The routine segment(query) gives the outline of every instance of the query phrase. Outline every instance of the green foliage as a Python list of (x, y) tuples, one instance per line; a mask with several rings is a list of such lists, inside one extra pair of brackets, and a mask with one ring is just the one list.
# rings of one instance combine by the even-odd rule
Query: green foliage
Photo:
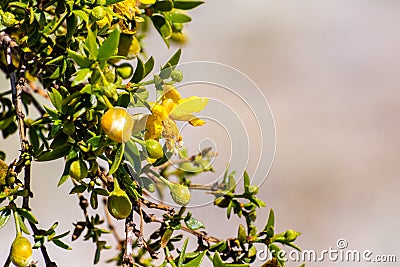
[[(237, 173), (226, 171), (223, 179), (206, 190), (215, 197), (214, 205), (225, 210), (228, 219), (235, 215), (245, 220), (237, 226), (237, 236), (225, 239), (213, 237), (207, 234), (202, 218), (195, 218), (185, 207), (190, 199), (190, 190), (199, 189), (199, 185), (192, 184), (192, 178), (201, 173), (214, 171), (211, 164), (214, 154), (208, 147), (196, 155), (188, 155), (187, 150), (181, 147), (182, 137), (176, 127), (175, 120), (191, 122), (198, 119), (193, 114), (202, 110), (207, 104), (207, 98), (192, 97), (189, 101), (181, 97), (174, 85), (182, 81), (185, 75), (177, 68), (182, 52), (179, 48), (159, 70), (155, 70), (155, 58), (147, 56), (143, 48), (147, 31), (153, 26), (168, 47), (192, 20), (187, 11), (202, 5), (203, 1), (185, 0), (142, 1), (128, 0), (8, 0), (0, 2), (0, 42), (4, 49), (0, 49), (0, 68), (10, 80), (10, 85), (0, 87), (0, 129), (4, 139), (17, 132), (20, 137), (20, 156), (5, 162), (5, 153), (0, 152), (0, 229), (4, 226), (13, 214), (17, 234), (31, 235), (34, 241), (33, 248), (41, 248), (46, 266), (55, 266), (45, 248), (49, 244), (65, 249), (74, 247), (60, 240), (70, 235), (70, 231), (60, 234), (56, 232), (57, 221), (48, 229), (41, 229), (28, 201), (33, 197), (30, 186), (32, 161), (45, 162), (60, 159), (64, 160), (64, 169), (60, 171), (58, 186), (71, 186), (70, 194), (77, 195), (84, 218), (74, 223), (72, 241), (82, 238), (95, 244), (94, 263), (101, 261), (101, 252), (114, 246), (107, 243), (104, 236), (115, 231), (111, 215), (118, 219), (126, 219), (126, 237), (122, 240), (116, 239), (118, 254), (107, 262), (128, 266), (157, 266), (197, 267), (207, 258), (216, 267), (248, 266), (256, 260), (256, 244), (263, 244), (276, 253), (280, 248), (277, 244), (299, 249), (293, 242), (301, 234), (291, 229), (276, 235), (274, 226), (275, 220), (272, 209), (264, 229), (260, 232), (255, 225), (258, 209), (267, 206), (257, 197), (258, 187), (252, 184), (247, 171), (243, 175), (243, 192), (237, 193)], [(101, 120), (106, 111), (114, 107), (134, 110), (135, 115), (129, 115), (134, 123), (130, 139), (112, 138), (111, 134), (123, 134), (107, 124), (116, 121), (127, 121), (127, 118), (113, 117), (111, 122)], [(169, 205), (164, 200), (166, 185), (179, 208)], [(145, 237), (143, 229), (148, 224), (157, 225), (156, 230)], [(194, 251), (188, 251), (189, 237), (198, 242)], [(51, 104), (44, 106), (38, 98), (47, 98)], [(150, 196), (158, 196), (162, 203), (154, 202)], [(156, 99), (150, 99), (151, 92), (155, 92)], [(275, 259), (280, 266), (284, 265), (283, 261)], [(178, 158), (176, 162), (171, 159), (175, 154)], [(147, 113), (135, 112), (147, 109)]]

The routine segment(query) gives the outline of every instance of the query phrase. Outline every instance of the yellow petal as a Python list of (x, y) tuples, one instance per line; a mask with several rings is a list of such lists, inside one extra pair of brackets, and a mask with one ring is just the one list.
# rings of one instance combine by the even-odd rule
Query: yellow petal
[(170, 85), (167, 85), (163, 87), (163, 93), (164, 91), (163, 97), (164, 101), (166, 99), (170, 99), (174, 101), (177, 104), (179, 104), (180, 99), (181, 101), (181, 96), (179, 92), (175, 87)]
[(204, 109), (208, 102), (208, 98), (193, 96), (188, 98), (182, 99), (180, 100), (178, 105), (173, 109), (169, 115), (172, 119), (176, 120), (187, 121), (194, 119), (196, 117), (192, 114), (198, 112)]
[(140, 0), (141, 3), (146, 4), (153, 4), (157, 1), (155, 0)]
[(163, 131), (163, 128), (162, 121), (160, 121), (158, 117), (153, 115), (149, 115), (146, 122), (146, 128), (145, 139), (158, 139), (160, 138)]

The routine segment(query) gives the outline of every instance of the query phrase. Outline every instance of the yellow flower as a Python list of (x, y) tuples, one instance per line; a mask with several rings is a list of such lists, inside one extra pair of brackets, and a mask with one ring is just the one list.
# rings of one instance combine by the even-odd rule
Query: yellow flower
[(139, 16), (141, 13), (138, 7), (136, 7), (136, 0), (124, 0), (113, 5), (115, 13), (120, 16), (119, 22), (118, 23), (120, 27), (122, 32), (126, 34), (134, 34), (136, 31), (137, 27), (137, 23), (142, 22), (145, 20)]
[(208, 102), (208, 99), (202, 97), (194, 96), (182, 99), (179, 92), (172, 86), (164, 86), (164, 94), (161, 100), (161, 104), (155, 103), (152, 107), (152, 114), (149, 115), (146, 122), (146, 128), (145, 139), (154, 139), (165, 138), (167, 147), (170, 150), (182, 141), (182, 137), (177, 126), (175, 121), (188, 121), (193, 126), (202, 126), (205, 122), (192, 114), (204, 109)]

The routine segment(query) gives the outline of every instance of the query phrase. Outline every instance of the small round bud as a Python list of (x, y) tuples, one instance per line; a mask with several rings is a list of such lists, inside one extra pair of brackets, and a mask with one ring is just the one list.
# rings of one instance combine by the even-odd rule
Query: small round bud
[(155, 74), (154, 77), (154, 81), (155, 85), (161, 85), (163, 82), (163, 80), (159, 75)]
[(285, 237), (286, 241), (291, 242), (295, 241), (300, 234), (300, 233), (294, 230), (290, 230), (292, 229), (285, 231)]
[(181, 71), (180, 70), (176, 70), (176, 69), (172, 71), (171, 76), (172, 79), (177, 82), (181, 82), (183, 79), (183, 75)]
[(10, 258), (13, 264), (18, 267), (26, 267), (30, 265), (32, 256), (32, 248), (30, 243), (29, 240), (21, 235), (18, 235), (13, 242), (11, 247), (11, 251)]
[(111, 139), (119, 143), (125, 143), (129, 141), (131, 136), (134, 124), (132, 116), (128, 113), (126, 109), (121, 107), (114, 107), (105, 112), (101, 119), (101, 126), (103, 130), (108, 136)]

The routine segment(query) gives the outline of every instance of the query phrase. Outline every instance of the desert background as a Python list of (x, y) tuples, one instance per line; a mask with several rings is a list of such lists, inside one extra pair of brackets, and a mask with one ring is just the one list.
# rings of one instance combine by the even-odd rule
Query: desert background
[[(211, 61), (226, 64), (244, 73), (258, 85), (270, 105), (276, 126), (276, 151), (273, 165), (266, 180), (261, 186), (259, 197), (267, 203), (267, 207), (259, 211), (257, 225), (261, 228), (265, 224), (269, 208), (275, 209), (277, 232), (290, 228), (295, 229), (302, 233), (297, 242), (301, 248), (319, 251), (336, 247), (337, 240), (342, 237), (348, 241), (348, 249), (371, 250), (376, 255), (396, 255), (400, 261), (400, 252), (398, 248), (400, 211), (399, 205), (400, 127), (399, 119), (400, 109), (399, 73), (400, 67), (400, 1), (340, 1), (326, 0), (270, 1), (256, 0), (247, 2), (236, 0), (210, 1), (190, 13), (194, 21), (187, 26), (188, 42), (183, 48), (182, 62)], [(35, 197), (31, 200), (33, 211), (40, 220), (40, 227), (47, 228), (55, 221), (59, 222), (58, 232), (73, 230), (72, 222), (83, 219), (75, 196), (67, 194), (72, 186), (66, 183), (56, 190), (62, 167), (62, 161), (33, 164), (33, 190)], [(65, 251), (49, 244), (48, 249), (51, 256), (60, 266), (93, 266), (94, 246), (90, 242), (63, 240), (73, 246), (73, 251)], [(193, 208), (193, 214), (205, 222), (209, 233), (221, 237), (236, 236), (238, 219), (227, 222), (223, 209), (207, 207)], [(149, 36), (147, 50), (161, 66), (177, 48), (166, 49), (157, 33)], [(11, 221), (0, 232), (0, 262), (4, 262), (14, 235), (14, 228)], [(8, 152), (8, 161), (18, 155), (19, 143), (15, 136), (6, 140), (0, 138), (0, 149)], [(365, 266), (366, 263), (325, 261), (316, 263), (306, 262), (306, 266)], [(112, 249), (102, 255), (99, 267), (111, 266), (104, 263), (116, 252)], [(226, 167), (226, 157), (221, 149), (222, 160), (216, 161), (217, 174)], [(396, 266), (396, 263), (367, 263), (369, 267)], [(3, 77), (0, 82), (2, 92), (10, 87)], [(39, 266), (43, 266), (43, 259), (35, 252), (35, 259), (40, 259)], [(251, 173), (254, 163), (251, 158), (249, 164)], [(289, 262), (288, 267), (301, 264)], [(206, 259), (203, 266), (211, 266)], [(261, 266), (260, 261), (252, 266)]]

